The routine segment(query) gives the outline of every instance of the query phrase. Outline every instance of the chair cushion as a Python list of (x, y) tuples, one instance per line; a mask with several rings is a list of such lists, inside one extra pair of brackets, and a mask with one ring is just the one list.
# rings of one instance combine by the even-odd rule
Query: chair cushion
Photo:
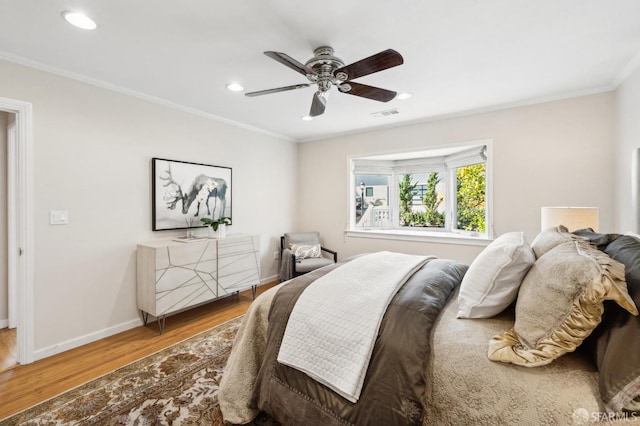
[(295, 244), (298, 245), (311, 245), (320, 244), (320, 237), (319, 232), (299, 232), (295, 233), (284, 233), (284, 248), (291, 248), (291, 245)]
[(312, 271), (321, 267), (334, 264), (333, 259), (324, 258), (323, 256), (319, 258), (308, 258), (301, 260), (296, 260), (295, 270), (300, 273), (304, 273)]

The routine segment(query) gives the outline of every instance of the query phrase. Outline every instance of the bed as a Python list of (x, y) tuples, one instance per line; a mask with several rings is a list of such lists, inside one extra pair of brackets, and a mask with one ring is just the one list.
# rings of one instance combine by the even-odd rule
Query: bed
[[(284, 425), (403, 425), (494, 425), (499, 424), (544, 425), (587, 424), (600, 421), (626, 423), (639, 420), (640, 386), (640, 325), (635, 304), (640, 304), (640, 240), (631, 235), (599, 234), (587, 230), (571, 234), (560, 227), (543, 232), (529, 246), (521, 233), (509, 233), (494, 240), (469, 267), (452, 260), (429, 257), (407, 276), (393, 295), (379, 325), (362, 388), (356, 400), (302, 370), (277, 361), (295, 304), (307, 288), (355, 260), (335, 264), (276, 286), (257, 298), (245, 317), (220, 385), (219, 400), (225, 423), (246, 424), (263, 411)], [(566, 290), (567, 273), (581, 283)], [(551, 322), (553, 330), (540, 334), (540, 323)], [(568, 311), (558, 314), (561, 299), (568, 299)], [(545, 300), (544, 287), (553, 297), (541, 304), (530, 300)], [(530, 314), (546, 320), (526, 321)], [(576, 309), (582, 309), (576, 326)], [(558, 294), (560, 284), (565, 294)]]

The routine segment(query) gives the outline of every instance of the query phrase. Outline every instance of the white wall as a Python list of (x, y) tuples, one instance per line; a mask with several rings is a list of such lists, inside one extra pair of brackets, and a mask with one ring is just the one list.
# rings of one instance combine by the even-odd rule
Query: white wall
[(8, 113), (0, 111), (0, 328), (5, 328), (8, 324), (8, 296), (7, 241), (8, 238), (7, 229), (7, 137)]
[(617, 129), (618, 133), (617, 142), (617, 156), (613, 174), (616, 176), (615, 194), (616, 198), (616, 229), (620, 232), (626, 232), (631, 231), (640, 233), (637, 221), (633, 216), (633, 210), (631, 205), (632, 193), (631, 181), (632, 177), (631, 170), (631, 156), (635, 149), (640, 147), (640, 67), (623, 82), (616, 92)]
[[(483, 247), (344, 237), (347, 221), (347, 156), (443, 145), (481, 139), (493, 139), (494, 160), (494, 227), (496, 234), (523, 229), (531, 240), (538, 233), (542, 205), (595, 205), (601, 208), (601, 231), (620, 231), (614, 206), (615, 120), (615, 104), (620, 108), (628, 93), (633, 94), (637, 111), (638, 73), (616, 95), (609, 93), (385, 129), (298, 145), (265, 135), (19, 65), (0, 61), (1, 96), (34, 103), (35, 233), (35, 349), (43, 354), (88, 338), (96, 338), (123, 325), (130, 326), (139, 320), (135, 299), (135, 247), (138, 242), (177, 235), (179, 231), (151, 232), (150, 160), (153, 156), (233, 167), (233, 231), (260, 234), (262, 278), (275, 277), (277, 270), (271, 254), (277, 249), (282, 231), (319, 229), (327, 246), (338, 250), (341, 258), (362, 252), (384, 249), (429, 254), (470, 262)], [(69, 210), (70, 225), (49, 226), (49, 210)], [(626, 139), (639, 135), (636, 126)]]
[[(35, 253), (35, 355), (58, 351), (56, 344), (65, 349), (84, 339), (96, 339), (119, 328), (135, 326), (140, 317), (136, 307), (135, 279), (136, 273), (136, 243), (179, 235), (184, 231), (151, 232), (151, 157), (157, 157), (233, 167), (233, 225), (228, 231), (259, 234), (261, 242), (261, 278), (274, 279), (278, 271), (272, 253), (279, 248), (279, 234), (294, 227), (295, 217), (296, 144), (214, 120), (194, 115), (63, 77), (0, 60), (1, 96), (33, 104), (34, 137)], [(69, 224), (53, 226), (49, 224), (49, 210), (69, 210)]]
[(303, 144), (299, 148), (299, 184), (298, 230), (316, 229), (321, 232), (325, 245), (338, 250), (340, 259), (361, 252), (388, 250), (429, 254), (470, 262), (483, 247), (345, 237), (344, 232), (347, 226), (348, 156), (405, 149), (415, 149), (483, 139), (493, 139), (494, 229), (496, 235), (511, 231), (523, 230), (531, 241), (540, 230), (540, 206), (600, 206), (600, 231), (614, 231), (613, 187), (614, 179), (612, 172), (615, 143), (613, 93), (604, 93), (565, 100), (385, 129)]

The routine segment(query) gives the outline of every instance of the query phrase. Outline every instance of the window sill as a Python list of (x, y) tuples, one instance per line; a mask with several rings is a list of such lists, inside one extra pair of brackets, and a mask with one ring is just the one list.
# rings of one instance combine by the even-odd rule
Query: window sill
[(347, 237), (360, 238), (369, 238), (382, 239), (425, 242), (447, 244), (454, 244), (476, 246), (487, 246), (493, 239), (483, 236), (476, 237), (468, 235), (445, 232), (423, 231), (388, 229), (364, 229), (362, 230), (348, 230), (344, 232)]

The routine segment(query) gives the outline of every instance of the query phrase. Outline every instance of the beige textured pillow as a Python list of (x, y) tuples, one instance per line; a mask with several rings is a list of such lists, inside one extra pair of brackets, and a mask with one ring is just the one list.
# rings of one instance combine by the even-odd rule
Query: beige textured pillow
[(576, 235), (569, 233), (567, 227), (560, 225), (559, 226), (547, 229), (538, 234), (531, 244), (531, 246), (537, 258), (539, 258), (553, 248), (560, 244), (575, 240), (582, 239)]
[(313, 258), (317, 258), (321, 257), (321, 244), (311, 245), (303, 245), (291, 244), (291, 250), (297, 259)]
[(631, 313), (637, 316), (638, 310), (628, 293), (624, 277), (624, 265), (610, 258), (583, 240), (560, 243), (540, 257), (526, 275), (520, 288), (516, 305), (516, 318), (514, 328), (490, 339), (488, 355), (491, 360), (511, 363), (530, 367), (546, 365), (565, 353), (574, 351), (602, 320), (603, 300), (612, 300)]

